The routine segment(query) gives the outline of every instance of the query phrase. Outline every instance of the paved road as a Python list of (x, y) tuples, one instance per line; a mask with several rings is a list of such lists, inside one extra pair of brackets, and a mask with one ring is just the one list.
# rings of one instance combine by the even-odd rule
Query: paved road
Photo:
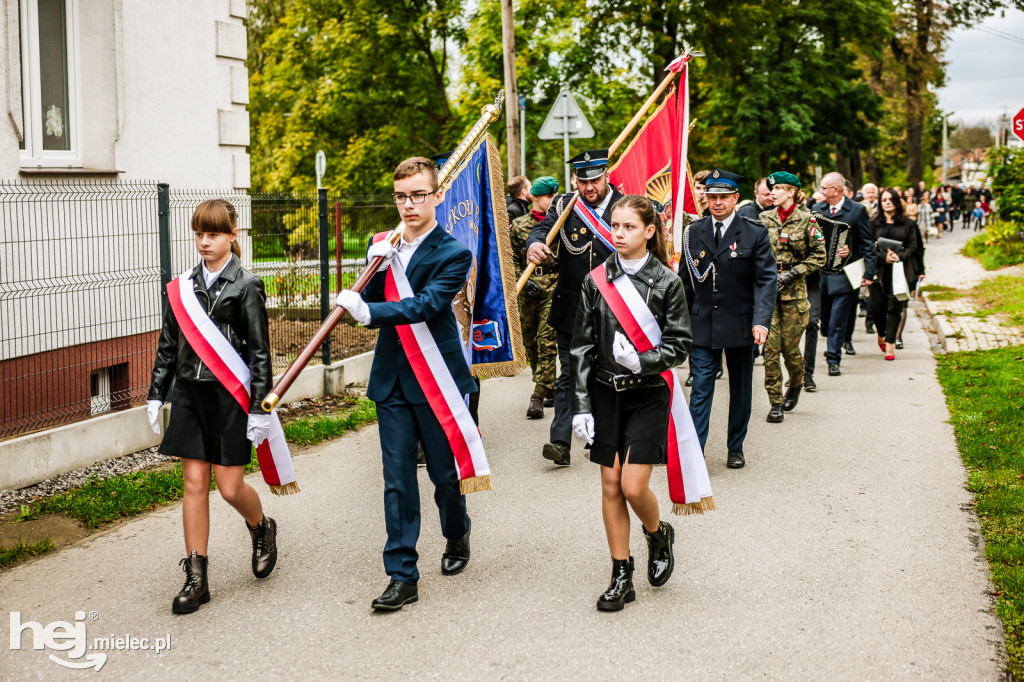
[[(368, 604), (386, 585), (379, 556), (384, 541), (377, 432), (373, 426), (296, 457), (302, 495), (263, 499), (279, 523), (282, 555), (274, 575), (259, 583), (250, 574), (248, 539), (241, 520), (215, 497), (211, 560), (212, 601), (194, 615), (173, 616), (169, 601), (182, 583), (180, 509), (176, 504), (62, 552), (0, 574), (0, 604), (26, 621), (72, 620), (77, 609), (98, 614), (86, 622), (89, 639), (112, 634), (154, 638), (171, 634), (171, 651), (110, 651), (103, 678), (288, 679), (303, 677), (454, 679), (909, 679), (991, 680), (1000, 678), (1001, 630), (988, 597), (989, 584), (974, 516), (962, 508), (970, 500), (925, 334), (912, 316), (898, 360), (888, 364), (861, 331), (856, 338), (860, 354), (844, 361), (842, 378), (819, 377), (820, 392), (806, 396), (781, 425), (766, 424), (766, 395), (757, 389), (745, 470), (726, 470), (724, 440), (726, 382), (721, 380), (707, 456), (719, 511), (700, 517), (677, 517), (677, 572), (659, 591), (639, 583), (637, 601), (620, 614), (598, 613), (593, 606), (611, 571), (601, 523), (597, 468), (579, 456), (570, 469), (553, 470), (538, 454), (548, 423), (523, 419), (531, 386), (527, 376), (486, 381), (480, 410), (497, 490), (469, 497), (474, 526), (472, 563), (460, 577), (442, 577), (438, 568), (443, 542), (425, 485), (420, 602), (394, 614), (372, 614)], [(31, 645), (26, 631), (22, 650), (0, 656), (0, 677), (6, 679), (61, 678), (68, 674)], [(670, 507), (663, 473), (655, 473), (656, 489), (663, 511)], [(632, 550), (641, 564), (647, 554), (636, 522)]]

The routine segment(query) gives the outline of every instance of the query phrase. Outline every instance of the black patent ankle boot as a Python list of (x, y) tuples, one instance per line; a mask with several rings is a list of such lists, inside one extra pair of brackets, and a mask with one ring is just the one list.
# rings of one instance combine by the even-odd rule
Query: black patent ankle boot
[(271, 573), (275, 566), (277, 557), (276, 536), (276, 522), (272, 518), (264, 516), (260, 523), (254, 528), (247, 527), (252, 539), (252, 568), (254, 575), (258, 578), (265, 578)]
[(611, 582), (606, 592), (602, 594), (597, 602), (597, 609), (605, 611), (619, 611), (623, 609), (625, 604), (635, 601), (635, 592), (633, 586), (632, 579), (634, 568), (634, 560), (632, 556), (627, 560), (613, 560), (613, 565)]
[(663, 586), (671, 576), (674, 566), (673, 544), (674, 540), (674, 528), (666, 522), (660, 521), (658, 531), (649, 534), (644, 527), (644, 532), (649, 549), (648, 572), (648, 580), (651, 585), (657, 587)]
[(190, 556), (182, 559), (179, 563), (186, 575), (186, 580), (184, 585), (172, 602), (172, 609), (174, 613), (191, 613), (197, 611), (201, 604), (209, 603), (210, 597), (207, 576), (208, 557), (199, 555), (194, 550)]

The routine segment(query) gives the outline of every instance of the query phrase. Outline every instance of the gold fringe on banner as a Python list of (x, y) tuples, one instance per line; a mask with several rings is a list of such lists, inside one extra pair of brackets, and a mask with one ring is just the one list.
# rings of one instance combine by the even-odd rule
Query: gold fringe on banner
[(676, 515), (680, 515), (703, 514), (707, 511), (719, 510), (713, 496), (702, 498), (699, 502), (680, 504), (673, 504), (672, 513)]
[(514, 376), (528, 366), (523, 344), (514, 266), (514, 255), (510, 239), (510, 226), (504, 196), (504, 182), (500, 154), (490, 135), (486, 134), (484, 142), (487, 146), (491, 208), (495, 221), (496, 237), (504, 296), (506, 317), (508, 321), (513, 353), (513, 361), (477, 364), (470, 369), (474, 377), (485, 378), (499, 376)]
[(289, 495), (301, 492), (297, 482), (293, 482), (280, 486), (269, 486), (271, 493), (277, 495)]
[(479, 476), (466, 479), (460, 480), (460, 494), (465, 495), (480, 491), (492, 490), (489, 474), (484, 476)]

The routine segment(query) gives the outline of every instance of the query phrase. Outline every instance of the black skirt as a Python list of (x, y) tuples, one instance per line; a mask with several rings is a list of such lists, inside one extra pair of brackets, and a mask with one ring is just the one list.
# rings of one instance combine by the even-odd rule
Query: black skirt
[(162, 454), (181, 458), (196, 459), (224, 466), (239, 466), (248, 464), (251, 460), (251, 443), (246, 436), (248, 416), (241, 406), (219, 382), (205, 382), (175, 381), (170, 417), (165, 436), (158, 450)]
[(667, 464), (667, 443), (670, 403), (670, 393), (667, 385), (632, 388), (621, 392), (597, 381), (592, 381), (590, 388), (591, 405), (595, 422), (595, 435), (589, 456), (592, 462), (613, 468), (617, 454), (620, 462), (625, 462), (627, 453), (629, 462), (636, 464), (661, 465)]

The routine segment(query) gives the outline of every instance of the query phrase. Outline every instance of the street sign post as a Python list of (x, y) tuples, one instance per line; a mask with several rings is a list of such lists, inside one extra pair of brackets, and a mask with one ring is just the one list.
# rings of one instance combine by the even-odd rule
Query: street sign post
[(594, 131), (569, 89), (564, 86), (548, 114), (538, 134), (539, 139), (557, 139), (561, 137), (564, 143), (563, 155), (566, 172), (565, 185), (567, 192), (570, 186), (568, 162), (569, 158), (569, 138), (594, 138)]
[(1024, 107), (1012, 118), (1012, 128), (1013, 132), (1020, 140), (1024, 141)]

